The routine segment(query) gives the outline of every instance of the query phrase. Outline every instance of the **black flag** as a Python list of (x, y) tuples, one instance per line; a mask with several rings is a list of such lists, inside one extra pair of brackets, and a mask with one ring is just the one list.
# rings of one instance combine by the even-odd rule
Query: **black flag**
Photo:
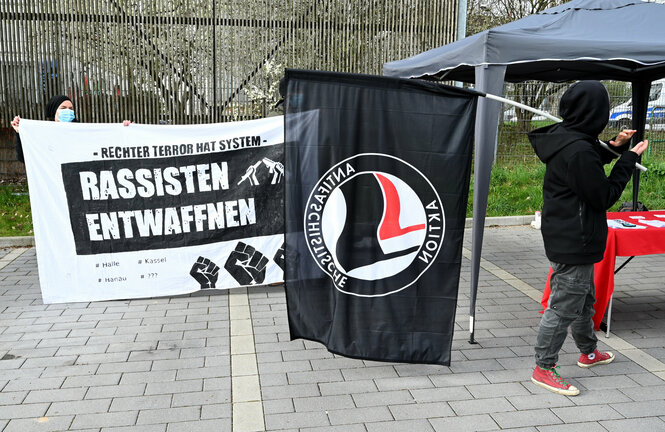
[(332, 352), (351, 357), (375, 360), (449, 365), (457, 296), (473, 142), (473, 130), (477, 96), (474, 92), (428, 82), (362, 75), (288, 70), (285, 78), (286, 206), (286, 291), (291, 339), (302, 338), (321, 342)]

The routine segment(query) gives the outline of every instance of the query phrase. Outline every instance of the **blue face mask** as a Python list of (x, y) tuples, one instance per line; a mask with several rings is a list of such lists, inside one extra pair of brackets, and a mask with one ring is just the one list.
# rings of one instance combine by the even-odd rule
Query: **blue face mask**
[(69, 109), (60, 109), (58, 115), (58, 120), (61, 122), (71, 122), (75, 119), (75, 114), (73, 110)]

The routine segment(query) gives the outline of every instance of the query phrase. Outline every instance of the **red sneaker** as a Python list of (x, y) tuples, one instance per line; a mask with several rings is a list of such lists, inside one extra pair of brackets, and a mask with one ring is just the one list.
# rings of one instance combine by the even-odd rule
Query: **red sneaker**
[(615, 357), (612, 352), (600, 352), (597, 348), (595, 351), (589, 354), (581, 354), (581, 355), (577, 363), (579, 367), (588, 368), (597, 365), (607, 364), (613, 361)]
[(565, 380), (560, 376), (556, 370), (557, 366), (550, 369), (544, 369), (536, 366), (531, 379), (533, 383), (555, 393), (568, 396), (574, 396), (579, 394), (579, 389), (572, 385), (565, 382)]

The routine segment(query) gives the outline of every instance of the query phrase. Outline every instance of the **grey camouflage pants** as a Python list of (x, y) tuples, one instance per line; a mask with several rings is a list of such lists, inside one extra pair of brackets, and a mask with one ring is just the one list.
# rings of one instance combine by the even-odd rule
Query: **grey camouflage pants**
[(550, 279), (551, 291), (547, 308), (542, 317), (536, 342), (535, 351), (536, 364), (543, 368), (552, 368), (558, 361), (558, 353), (566, 338), (569, 325), (577, 348), (584, 354), (588, 354), (594, 351), (597, 345), (597, 338), (593, 330), (592, 317), (594, 313), (593, 303), (595, 303), (594, 270), (593, 264), (585, 265), (570, 265), (551, 262), (553, 272)]

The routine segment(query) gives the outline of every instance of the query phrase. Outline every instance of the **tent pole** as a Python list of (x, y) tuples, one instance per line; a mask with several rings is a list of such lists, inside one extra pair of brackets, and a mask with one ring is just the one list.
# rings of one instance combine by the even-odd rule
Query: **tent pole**
[(466, 26), (467, 0), (459, 0), (458, 4), (457, 15), (457, 40), (463, 40), (466, 36)]
[(457, 36), (457, 40), (465, 39), (466, 34), (466, 28), (467, 6), (467, 0), (459, 0), (458, 5)]
[[(636, 131), (633, 137), (633, 145), (643, 140), (644, 138), (647, 112), (651, 81), (642, 81), (632, 81), (632, 89), (633, 111), (632, 126)], [(640, 172), (634, 169), (633, 176), (633, 195), (632, 210), (636, 212), (638, 204)], [(641, 162), (641, 154), (637, 159)]]
[[(457, 27), (457, 31), (456, 40), (458, 41), (466, 37), (466, 31), (467, 23), (466, 25), (467, 9), (467, 0), (459, 0), (458, 5)], [(455, 81), (455, 87), (463, 87), (463, 83), (460, 81)]]
[[(475, 131), (474, 180), (473, 209), (472, 246), (470, 288), (470, 331), (469, 343), (475, 344), (475, 308), (478, 284), (484, 228), (489, 190), (491, 170), (493, 164), (501, 105), (495, 101), (482, 98), (478, 100)], [(502, 93), (506, 66), (480, 66), (475, 68), (475, 76), (476, 90), (481, 92)]]

